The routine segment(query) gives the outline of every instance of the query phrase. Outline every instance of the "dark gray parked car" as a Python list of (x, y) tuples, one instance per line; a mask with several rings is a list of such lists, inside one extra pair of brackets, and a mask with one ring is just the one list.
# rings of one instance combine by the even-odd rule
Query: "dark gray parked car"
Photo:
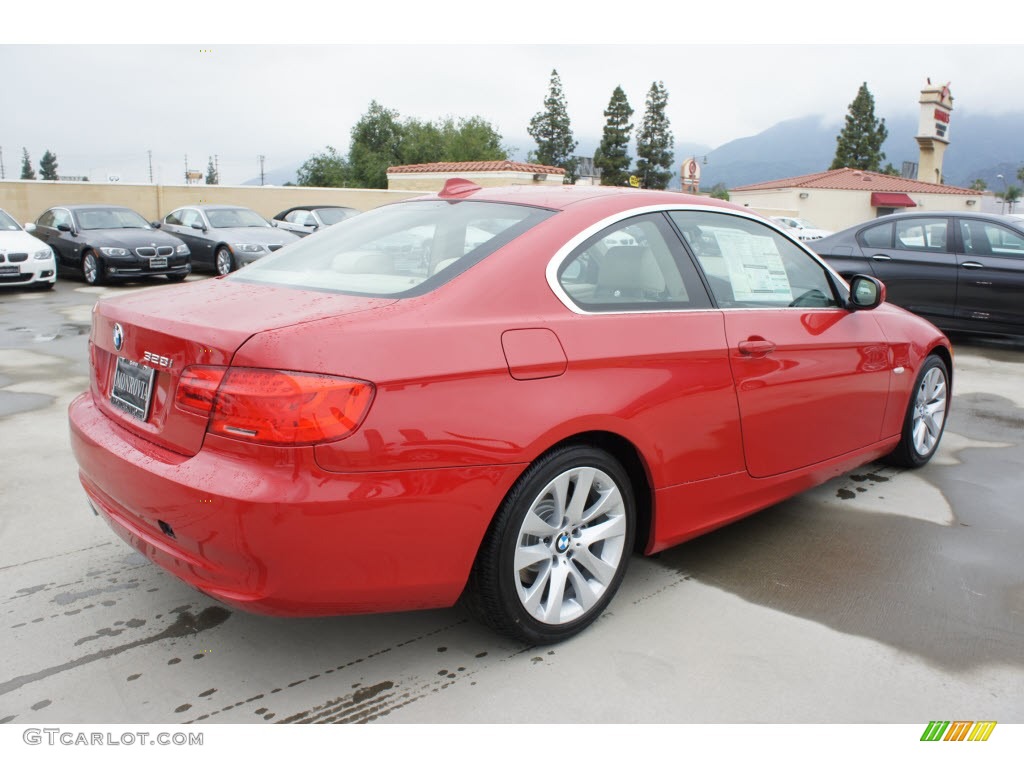
[(308, 205), (290, 208), (275, 215), (274, 222), (278, 228), (294, 233), (302, 237), (361, 213), (356, 209), (342, 206), (324, 205)]
[(50, 246), (56, 258), (58, 275), (68, 270), (81, 273), (88, 284), (100, 284), (116, 279), (120, 280), (162, 275), (175, 282), (183, 280), (190, 272), (190, 254), (188, 246), (172, 234), (158, 231), (138, 213), (126, 207), (81, 204), (58, 206), (49, 209), (40, 216), (34, 225), (27, 225), (26, 230)]
[(295, 234), (277, 229), (255, 211), (241, 206), (203, 204), (179, 208), (166, 215), (162, 223), (162, 230), (182, 239), (191, 248), (193, 269), (226, 274), (300, 239)]
[(1005, 216), (959, 212), (919, 212), (888, 215), (847, 229), (808, 244), (846, 278), (856, 274), (872, 274), (886, 284), (887, 300), (926, 318), (944, 330), (1006, 335), (1024, 335), (1024, 223)]

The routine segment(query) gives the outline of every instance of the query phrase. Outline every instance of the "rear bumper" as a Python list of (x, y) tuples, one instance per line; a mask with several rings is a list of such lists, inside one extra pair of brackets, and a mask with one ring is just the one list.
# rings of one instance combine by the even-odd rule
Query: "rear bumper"
[(502, 498), (524, 467), (516, 465), (344, 474), (323, 471), (316, 463), (311, 448), (271, 449), (208, 436), (202, 450), (191, 458), (168, 452), (124, 430), (98, 410), (87, 392), (70, 403), (71, 444), (80, 468), (80, 479), (92, 504), (118, 535), (157, 564), (199, 590), (244, 610), (279, 615), (330, 615), (452, 606), (460, 595), (484, 533)]

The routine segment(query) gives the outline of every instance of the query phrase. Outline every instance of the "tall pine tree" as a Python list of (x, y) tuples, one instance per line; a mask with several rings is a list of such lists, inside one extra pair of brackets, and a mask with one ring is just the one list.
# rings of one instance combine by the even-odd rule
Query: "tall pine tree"
[(205, 183), (208, 185), (219, 185), (219, 175), (217, 167), (215, 164), (212, 156), (209, 157), (207, 172), (205, 179)]
[(836, 154), (830, 170), (840, 169), (845, 167), (870, 171), (879, 171), (885, 156), (881, 148), (888, 134), (884, 119), (876, 120), (874, 112), (874, 100), (865, 82), (859, 89), (854, 101), (849, 105), (844, 127), (838, 136)]
[(621, 86), (616, 86), (604, 115), (606, 119), (602, 139), (594, 157), (594, 165), (601, 170), (601, 185), (620, 186), (627, 184), (631, 159), (627, 153), (631, 132), (634, 126), (629, 121), (634, 112)]
[(23, 160), (20, 179), (25, 180), (35, 180), (36, 178), (35, 172), (32, 166), (29, 154), (27, 148), (23, 147)]
[(637, 174), (640, 178), (641, 186), (646, 189), (666, 189), (672, 176), (671, 166), (673, 162), (674, 155), (672, 147), (674, 139), (666, 113), (668, 95), (662, 81), (653, 82), (647, 96), (645, 112), (637, 140)]
[(533, 162), (562, 168), (566, 170), (565, 183), (573, 183), (576, 179), (577, 160), (574, 155), (577, 143), (573, 138), (565, 99), (557, 70), (552, 70), (548, 95), (544, 101), (544, 110), (535, 114), (530, 121), (528, 132), (538, 145), (536, 152), (529, 153)]
[(58, 180), (57, 167), (58, 167), (56, 155), (47, 149), (41, 159), (40, 164), (41, 179), (53, 181)]

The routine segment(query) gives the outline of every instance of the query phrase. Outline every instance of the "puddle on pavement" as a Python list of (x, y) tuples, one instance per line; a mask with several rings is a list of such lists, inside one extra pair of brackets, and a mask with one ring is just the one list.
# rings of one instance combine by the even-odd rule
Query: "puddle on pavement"
[(23, 326), (9, 327), (8, 332), (16, 333), (23, 337), (30, 337), (33, 342), (38, 343), (51, 341), (61, 338), (88, 336), (91, 326), (87, 323), (66, 323), (55, 328), (51, 327), (37, 329)]
[[(911, 510), (911, 516), (870, 514), (837, 500), (825, 506), (808, 493), (800, 496), (661, 554), (659, 564), (765, 607), (822, 624), (843, 633), (865, 637), (918, 656), (939, 667), (954, 671), (988, 664), (1024, 666), (1024, 614), (1021, 610), (1022, 574), (1019, 555), (1024, 545), (1024, 519), (1020, 514), (1020, 468), (1024, 463), (1019, 423), (1024, 410), (1004, 398), (973, 393), (959, 398), (948, 428), (973, 440), (1000, 441), (1010, 445), (995, 449), (963, 443), (956, 464), (934, 464), (893, 477), (883, 494), (909, 476), (938, 490), (956, 513), (954, 525), (935, 525), (926, 510)], [(852, 476), (874, 471), (867, 466), (844, 476), (854, 488)], [(910, 505), (929, 504), (928, 498), (910, 494)]]

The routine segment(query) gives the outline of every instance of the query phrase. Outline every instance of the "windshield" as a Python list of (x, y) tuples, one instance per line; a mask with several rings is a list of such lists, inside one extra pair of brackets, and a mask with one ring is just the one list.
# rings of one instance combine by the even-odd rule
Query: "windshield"
[(130, 228), (151, 229), (149, 223), (138, 214), (130, 209), (108, 208), (79, 209), (76, 213), (80, 228), (84, 230), (113, 229), (126, 229)]
[(249, 209), (240, 208), (232, 209), (207, 209), (206, 213), (211, 226), (215, 228), (261, 227), (270, 227), (271, 225), (257, 213)]
[(316, 212), (325, 225), (332, 225), (358, 214), (356, 210), (344, 208), (319, 208)]
[(406, 296), (422, 294), (441, 285), (551, 215), (551, 211), (527, 206), (469, 201), (453, 202), (432, 200), (388, 205), (354, 217), (343, 226), (329, 228), (316, 237), (307, 238), (249, 266), (232, 279), (243, 281), (376, 296)]
[(17, 222), (9, 215), (4, 211), (0, 209), (0, 230), (4, 230), (17, 231), (21, 229)]

